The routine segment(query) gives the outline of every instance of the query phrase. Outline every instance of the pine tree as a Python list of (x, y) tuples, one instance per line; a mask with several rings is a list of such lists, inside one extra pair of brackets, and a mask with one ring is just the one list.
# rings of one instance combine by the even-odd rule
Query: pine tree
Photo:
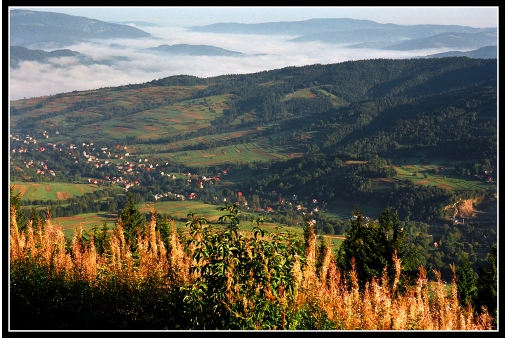
[(489, 264), (488, 268), (479, 267), (478, 292), (475, 304), (478, 307), (487, 306), (489, 312), (494, 318), (497, 325), (497, 258), (497, 245), (493, 245), (488, 256)]
[(145, 220), (145, 216), (136, 208), (136, 204), (134, 201), (132, 193), (129, 193), (129, 197), (127, 205), (123, 209), (120, 217), (125, 236), (131, 245), (131, 249), (134, 253), (136, 251), (137, 243), (137, 238), (138, 234), (142, 234), (144, 226)]
[(473, 305), (476, 300), (477, 296), (477, 277), (468, 259), (464, 257), (462, 264), (458, 272), (457, 283), (457, 287), (459, 295), (459, 299), (462, 306), (466, 307), (469, 302)]
[(154, 209), (154, 212), (156, 216), (156, 231), (160, 234), (166, 248), (169, 249), (170, 247), (170, 237), (172, 229), (172, 227), (170, 223), (170, 219), (165, 212), (161, 217)]
[(360, 286), (364, 286), (366, 282), (370, 282), (372, 278), (381, 278), (386, 267), (391, 281), (395, 275), (395, 268), (393, 260), (394, 253), (401, 261), (401, 266), (403, 266), (405, 261), (405, 251), (403, 240), (405, 236), (405, 232), (399, 225), (398, 214), (393, 215), (389, 206), (379, 217), (377, 222), (368, 222), (364, 217), (359, 207), (357, 205), (351, 223), (351, 229), (346, 235), (346, 239), (342, 244), (339, 251), (338, 264), (343, 271), (348, 272), (352, 271), (352, 260), (354, 259), (356, 272)]
[(92, 229), (93, 233), (94, 242), (96, 249), (97, 252), (101, 255), (105, 253), (107, 249), (108, 240), (108, 230), (107, 221), (104, 221), (102, 226), (99, 230), (96, 226)]
[[(14, 209), (16, 221), (17, 226), (19, 230), (23, 230), (26, 226), (24, 218), (24, 214), (22, 210), (21, 211), (20, 202), (21, 200), (20, 193), (16, 194), (14, 194), (14, 187), (12, 184), (10, 187), (10, 202), (11, 210)], [(10, 225), (12, 226), (14, 220), (10, 220)]]

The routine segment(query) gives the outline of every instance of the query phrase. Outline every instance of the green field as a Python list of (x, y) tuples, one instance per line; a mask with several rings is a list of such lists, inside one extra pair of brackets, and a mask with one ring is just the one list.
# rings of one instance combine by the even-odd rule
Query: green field
[[(185, 101), (194, 93), (208, 86), (157, 86), (153, 87), (130, 89), (123, 88), (120, 90), (115, 88), (76, 92), (48, 97), (44, 100), (24, 99), (12, 101), (9, 105), (19, 109), (37, 107), (27, 112), (17, 112), (10, 116), (12, 126), (16, 126), (21, 119), (49, 114), (54, 115), (38, 122), (41, 129), (57, 128), (61, 131), (60, 136), (52, 136), (52, 142), (62, 142), (65, 138), (65, 130), (79, 128), (81, 135), (96, 140), (100, 140), (109, 137), (124, 137), (126, 131), (132, 132), (132, 135), (141, 136), (157, 137), (161, 132), (157, 130), (150, 130), (150, 125), (144, 122), (154, 120), (158, 123), (165, 120), (158, 120), (159, 116), (157, 109), (151, 110), (145, 110), (141, 113), (112, 119), (103, 120), (103, 115), (110, 115), (115, 108), (121, 107), (130, 110), (137, 109), (141, 103), (147, 101), (160, 105), (170, 100), (179, 104), (184, 103), (185, 107), (183, 111), (174, 110), (175, 114), (183, 115), (190, 119), (194, 119), (192, 113), (206, 111), (211, 113), (213, 109), (218, 115), (224, 109), (227, 96), (212, 96), (208, 98), (196, 100), (195, 104)], [(85, 103), (86, 107), (78, 110), (74, 113), (60, 114), (66, 107)], [(164, 111), (164, 107), (171, 107), (172, 105), (158, 107)], [(187, 128), (193, 128), (193, 124), (189, 124)], [(210, 116), (202, 118), (210, 120)], [(137, 123), (132, 125), (132, 121)]]
[(9, 183), (14, 186), (14, 194), (20, 193), (21, 200), (63, 200), (75, 197), (83, 196), (86, 193), (91, 193), (101, 188), (94, 184), (84, 184), (62, 183), (58, 182), (36, 183), (14, 182)]
[[(216, 221), (218, 217), (224, 214), (217, 205), (205, 204), (199, 201), (189, 200), (185, 200), (183, 201), (164, 201), (153, 203), (154, 206), (157, 213), (161, 214), (165, 213), (175, 219), (186, 218), (188, 213), (192, 212), (211, 221)], [(138, 207), (141, 212), (146, 213), (150, 213), (149, 204), (140, 204)]]
[[(226, 214), (224, 211), (220, 211), (221, 206), (217, 205), (205, 204), (199, 201), (165, 201), (161, 202), (157, 202), (153, 204), (157, 213), (161, 214), (165, 213), (173, 219), (177, 228), (185, 228), (185, 222), (179, 219), (187, 219), (187, 214), (191, 212), (195, 213), (200, 217), (204, 217), (211, 224), (216, 224), (219, 217)], [(117, 216), (113, 214), (102, 212), (98, 213), (89, 213), (81, 214), (70, 217), (61, 217), (52, 219), (54, 224), (61, 226), (66, 236), (71, 238), (74, 233), (74, 229), (80, 226), (86, 231), (90, 230), (94, 227), (100, 228), (106, 220), (108, 228), (112, 229), (117, 222)], [(266, 223), (260, 227), (274, 233), (277, 229), (282, 230), (289, 230), (303, 235), (303, 230), (298, 227), (289, 227), (274, 223)], [(239, 231), (248, 233), (252, 230), (253, 224), (249, 221), (241, 221), (239, 227)], [(150, 209), (149, 204), (138, 204), (139, 211), (145, 214), (150, 214)], [(249, 220), (253, 219), (258, 215), (254, 213), (239, 212), (249, 216)]]
[(52, 219), (53, 224), (61, 226), (65, 235), (69, 240), (74, 234), (74, 229), (79, 229), (80, 225), (84, 231), (89, 231), (95, 227), (100, 228), (106, 220), (109, 229), (113, 229), (116, 223), (116, 216), (108, 213), (101, 212), (99, 213), (89, 213), (81, 214), (69, 217), (61, 217)]
[(472, 175), (468, 176), (460, 176), (454, 173), (454, 167), (450, 166), (444, 167), (444, 171), (436, 173), (435, 168), (440, 165), (419, 165), (414, 164), (395, 167), (397, 174), (396, 179), (401, 181), (410, 180), (416, 185), (427, 185), (436, 186), (454, 191), (465, 191), (470, 190), (496, 188), (496, 182), (489, 183), (480, 181)]
[[(98, 133), (102, 134), (101, 138), (107, 137), (120, 138), (127, 134), (131, 136), (135, 136), (140, 139), (154, 139), (170, 137), (184, 133), (196, 131), (198, 129), (210, 126), (210, 121), (221, 114), (227, 106), (228, 95), (222, 96), (214, 96), (197, 99), (184, 100), (170, 105), (164, 105), (151, 109), (147, 109), (137, 113), (119, 117), (115, 119), (104, 120), (99, 123), (84, 124), (81, 129), (80, 133), (94, 139), (98, 138)], [(91, 122), (95, 119), (97, 121), (101, 115), (96, 112), (96, 108), (92, 107), (76, 113)], [(130, 108), (133, 102), (124, 101), (120, 101), (120, 106)], [(101, 110), (108, 109), (106, 104)]]
[[(231, 163), (239, 164), (243, 164), (251, 162), (266, 162), (270, 160), (284, 160), (290, 158), (283, 154), (281, 149), (274, 147), (266, 146), (254, 142), (249, 143), (213, 148), (205, 150), (192, 150), (167, 153), (157, 153), (155, 158), (163, 160), (170, 161), (184, 164), (191, 167), (201, 167)], [(135, 154), (141, 158), (146, 157), (153, 157), (149, 154)], [(177, 146), (183, 146), (179, 142)]]

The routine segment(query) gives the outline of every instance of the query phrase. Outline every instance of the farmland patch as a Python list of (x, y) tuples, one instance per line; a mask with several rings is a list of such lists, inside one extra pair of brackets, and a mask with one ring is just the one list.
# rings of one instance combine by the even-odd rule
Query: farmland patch
[(446, 184), (438, 184), (438, 186), (436, 187), (444, 189), (452, 190), (452, 187)]
[(63, 192), (56, 192), (57, 199), (62, 200), (66, 199), (65, 198)]
[(131, 128), (121, 127), (114, 127), (116, 128), (112, 128), (111, 131), (118, 134), (121, 133), (126, 133), (132, 130)]
[(278, 159), (280, 158), (276, 156), (268, 153), (264, 151), (260, 150), (252, 150), (252, 152), (258, 154), (258, 155), (262, 155), (263, 157), (267, 157), (273, 159)]
[(366, 161), (362, 161), (352, 160), (348, 160), (343, 163), (346, 165), (354, 165), (365, 164), (368, 162)]
[(14, 192), (15, 194), (19, 193), (20, 194), (20, 198), (24, 198), (23, 197), (27, 191), (28, 187), (27, 185), (13, 185), (14, 187)]
[(155, 131), (159, 130), (159, 128), (154, 126), (152, 126), (146, 125), (142, 127), (145, 129), (151, 131)]

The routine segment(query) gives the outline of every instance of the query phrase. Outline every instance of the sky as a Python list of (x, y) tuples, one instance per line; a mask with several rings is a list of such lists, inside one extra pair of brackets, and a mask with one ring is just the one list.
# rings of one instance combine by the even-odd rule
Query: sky
[[(80, 16), (106, 21), (147, 21), (160, 24), (181, 27), (204, 25), (220, 22), (254, 23), (284, 21), (297, 21), (315, 18), (346, 18), (372, 20), (381, 23), (391, 23), (404, 25), (429, 24), (463, 25), (481, 28), (498, 27), (498, 16), (499, 8), (495, 6), (454, 6), (450, 7), (440, 6), (436, 7), (428, 6), (397, 7), (393, 6), (373, 7), (325, 6), (309, 7), (305, 6), (299, 7), (290, 6), (284, 7), (235, 7), (207, 6), (145, 7), (57, 7), (44, 6), (42, 7), (22, 7), (34, 10), (56, 12)], [(20, 8), (15, 5), (9, 8)]]
[[(282, 68), (288, 66), (302, 66), (320, 63), (325, 64), (373, 58), (409, 58), (444, 52), (438, 49), (403, 52), (368, 49), (348, 49), (343, 46), (316, 42), (294, 43), (288, 40), (293, 37), (191, 32), (184, 27), (205, 25), (220, 22), (252, 23), (286, 21), (299, 21), (314, 18), (346, 18), (371, 20), (381, 23), (410, 24), (451, 24), (484, 28), (498, 27), (498, 7), (201, 7), (22, 7), (12, 6), (8, 9), (16, 8), (64, 13), (104, 21), (146, 21), (161, 25), (157, 27), (137, 26), (153, 36), (147, 39), (119, 39), (80, 43), (65, 47), (98, 61), (115, 61), (109, 65), (98, 64), (83, 65), (73, 58), (60, 58), (48, 64), (24, 61), (20, 68), (9, 70), (9, 99), (13, 100), (67, 92), (142, 83), (169, 76), (182, 74), (203, 77), (208, 77), (226, 74), (242, 74)], [(245, 57), (211, 57), (199, 56), (188, 57), (160, 56), (144, 53), (143, 49), (163, 44), (196, 44), (211, 45), (233, 51), (244, 53)]]

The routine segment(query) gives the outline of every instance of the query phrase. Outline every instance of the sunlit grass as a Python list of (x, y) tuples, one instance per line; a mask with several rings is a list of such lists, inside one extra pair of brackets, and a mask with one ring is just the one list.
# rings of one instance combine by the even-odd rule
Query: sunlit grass
[[(331, 247), (327, 244), (321, 266), (317, 269), (317, 242), (312, 236), (309, 241), (304, 257), (294, 256), (289, 267), (292, 276), (277, 283), (273, 266), (269, 266), (264, 248), (278, 248), (282, 256), (288, 248), (276, 244), (279, 238), (288, 244), (291, 240), (277, 229), (261, 238), (250, 237), (224, 238), (224, 233), (206, 233), (202, 225), (191, 229), (188, 247), (180, 238), (173, 223), (166, 242), (156, 230), (156, 220), (154, 216), (145, 226), (145, 234), (138, 236), (136, 253), (132, 253), (120, 222), (110, 236), (106, 252), (99, 254), (93, 236), (88, 243), (82, 239), (82, 229), (76, 228), (72, 241), (68, 244), (61, 228), (48, 219), (41, 225), (28, 224), (24, 231), (20, 231), (12, 209), (10, 233), (10, 261), (13, 267), (25, 267), (27, 276), (31, 276), (30, 267), (45, 268), (48, 278), (57, 277), (68, 284), (83, 282), (93, 291), (112, 287), (128, 290), (133, 287), (147, 289), (160, 296), (186, 292), (182, 299), (187, 301), (180, 312), (194, 314), (188, 321), (196, 329), (200, 329), (201, 320), (200, 303), (215, 300), (232, 313), (215, 315), (227, 319), (228, 329), (299, 329), (307, 322), (317, 329), (370, 330), (490, 330), (492, 320), (484, 308), (480, 314), (475, 314), (471, 308), (462, 308), (459, 303), (455, 281), (448, 287), (439, 278), (434, 282), (428, 282), (425, 270), (421, 269), (414, 286), (409, 286), (401, 293), (396, 287), (402, 273), (399, 259), (394, 255), (396, 274), (391, 284), (386, 275), (378, 280), (374, 279), (365, 286), (359, 286), (355, 270), (341, 273), (335, 263)], [(226, 245), (244, 247), (242, 260), (253, 265), (264, 263), (266, 280), (255, 280), (256, 272), (251, 272), (251, 278), (242, 269), (248, 266), (228, 261), (232, 254), (227, 252), (221, 257), (196, 257), (196, 253), (207, 253), (220, 244)], [(192, 267), (201, 267), (212, 261), (230, 263), (225, 273), (223, 289), (216, 287), (225, 294), (217, 299), (208, 299), (200, 294), (212, 290), (214, 281), (208, 281), (204, 270), (191, 270)], [(109, 315), (138, 313), (139, 310), (118, 309)], [(139, 313), (139, 317), (148, 317), (146, 313)]]

